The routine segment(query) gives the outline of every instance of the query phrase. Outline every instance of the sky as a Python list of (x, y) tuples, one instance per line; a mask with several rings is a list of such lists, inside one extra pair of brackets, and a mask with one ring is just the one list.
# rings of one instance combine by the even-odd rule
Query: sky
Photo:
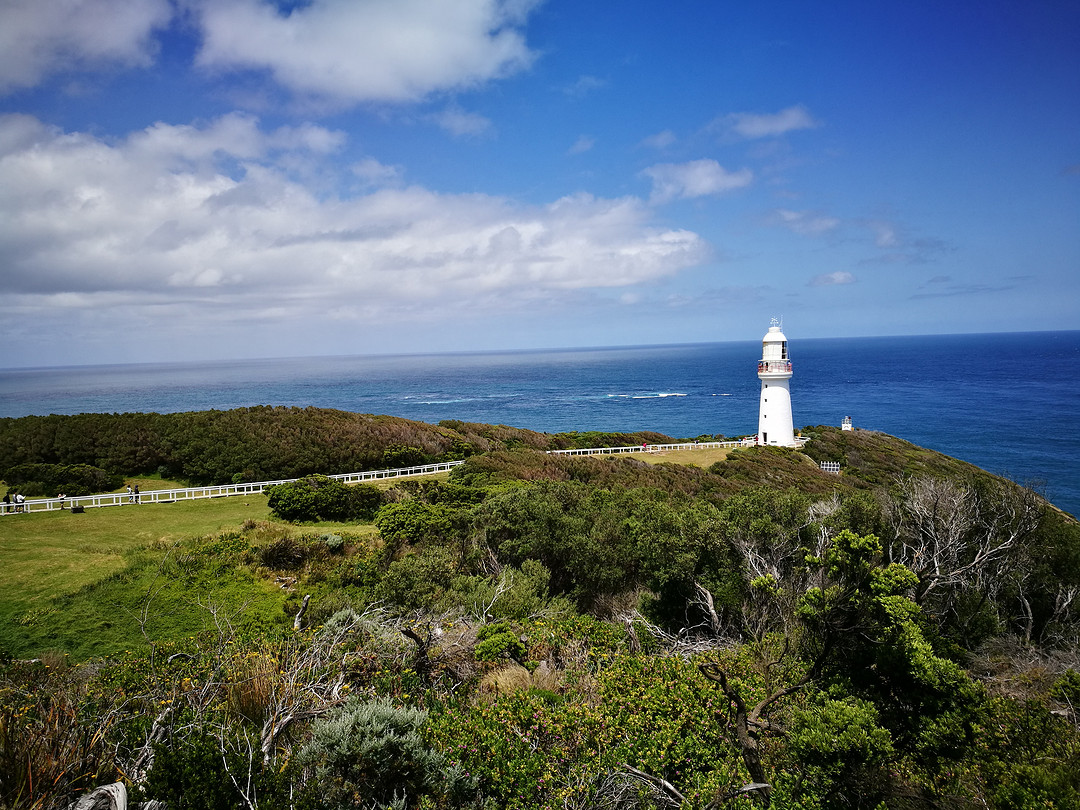
[(1073, 0), (755, 2), (620, 0), (0, 0), (0, 367), (688, 343), (759, 339), (777, 316), (788, 338), (1080, 329), (1080, 5)]

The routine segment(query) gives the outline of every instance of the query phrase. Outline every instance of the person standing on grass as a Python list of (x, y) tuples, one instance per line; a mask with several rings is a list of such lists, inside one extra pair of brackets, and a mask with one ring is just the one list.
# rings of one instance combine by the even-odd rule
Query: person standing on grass
[(129, 483), (126, 487), (127, 494), (128, 496), (128, 500), (130, 503), (134, 503), (134, 496), (132, 487)]
[(9, 492), (5, 492), (3, 499), (3, 512), (6, 513), (9, 511), (11, 503), (11, 497)]
[(136, 503), (140, 503), (140, 493), (138, 485), (135, 485), (133, 492), (133, 501)]

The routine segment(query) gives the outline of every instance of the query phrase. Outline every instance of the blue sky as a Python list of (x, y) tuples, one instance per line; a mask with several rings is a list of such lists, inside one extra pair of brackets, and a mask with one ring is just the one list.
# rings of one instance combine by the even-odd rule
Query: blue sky
[(776, 315), (790, 337), (1080, 329), (1080, 6), (1073, 0), (1010, 2), (587, 2), (515, 0), (0, 0), (0, 269), (4, 286), (0, 347), (5, 367), (166, 360), (626, 345), (758, 339)]

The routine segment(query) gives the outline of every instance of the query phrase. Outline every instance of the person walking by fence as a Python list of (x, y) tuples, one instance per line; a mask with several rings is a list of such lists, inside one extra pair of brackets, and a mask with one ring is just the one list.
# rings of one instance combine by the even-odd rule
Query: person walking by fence
[(6, 492), (3, 498), (3, 513), (7, 513), (9, 511), (11, 504), (11, 498), (10, 493)]
[(139, 486), (135, 485), (133, 492), (133, 503), (141, 503)]
[(134, 495), (132, 487), (129, 483), (126, 487), (127, 496), (130, 503), (134, 503)]

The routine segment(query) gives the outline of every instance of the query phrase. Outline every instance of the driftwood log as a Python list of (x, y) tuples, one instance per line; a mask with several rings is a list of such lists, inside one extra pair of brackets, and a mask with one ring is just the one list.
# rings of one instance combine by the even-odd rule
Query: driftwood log
[(294, 630), (300, 630), (302, 626), (302, 619), (308, 608), (311, 595), (308, 594), (303, 597), (302, 604), (294, 619), (294, 623), (293, 624)]
[[(111, 784), (100, 786), (82, 797), (76, 802), (68, 806), (68, 810), (128, 810), (129, 806), (126, 787), (123, 782), (116, 782)], [(155, 800), (143, 803), (137, 803), (130, 805), (131, 810), (165, 810), (165, 804)]]
[(98, 787), (78, 800), (75, 804), (71, 806), (72, 810), (127, 810), (127, 791), (125, 786), (121, 781)]

